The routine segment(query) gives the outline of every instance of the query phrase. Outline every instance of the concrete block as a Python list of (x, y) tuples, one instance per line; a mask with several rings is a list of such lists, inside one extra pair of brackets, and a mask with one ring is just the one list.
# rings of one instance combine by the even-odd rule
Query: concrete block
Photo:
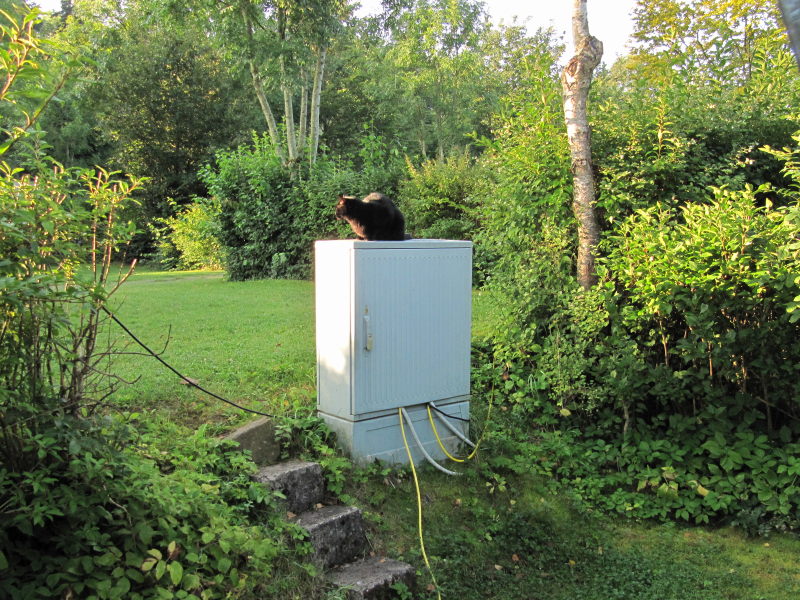
[(278, 460), (280, 453), (280, 447), (275, 438), (275, 426), (268, 417), (263, 417), (244, 426), (225, 437), (238, 443), (242, 449), (249, 450), (256, 465), (260, 466), (272, 464)]
[(282, 492), (286, 498), (287, 508), (290, 512), (299, 513), (305, 511), (323, 500), (325, 488), (324, 478), (320, 464), (295, 460), (290, 460), (277, 464), (263, 467), (253, 476), (253, 480), (268, 485), (271, 489)]
[(404, 583), (412, 592), (416, 584), (415, 570), (410, 564), (387, 558), (373, 557), (339, 567), (328, 574), (328, 579), (337, 587), (345, 589), (347, 600), (388, 600), (397, 598), (397, 592), (390, 587), (394, 584), (400, 582)]
[(298, 517), (296, 523), (307, 531), (311, 543), (315, 551), (314, 560), (321, 568), (328, 568), (348, 562), (364, 551), (367, 544), (361, 512), (358, 508), (350, 506), (337, 506), (325, 506), (317, 510), (305, 512)]

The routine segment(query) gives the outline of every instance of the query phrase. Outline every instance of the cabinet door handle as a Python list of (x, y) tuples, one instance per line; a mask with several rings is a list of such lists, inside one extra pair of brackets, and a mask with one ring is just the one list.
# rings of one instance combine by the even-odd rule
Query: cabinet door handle
[(364, 346), (365, 350), (370, 351), (373, 349), (373, 336), (370, 321), (370, 317), (366, 315), (363, 318), (365, 336), (364, 341)]

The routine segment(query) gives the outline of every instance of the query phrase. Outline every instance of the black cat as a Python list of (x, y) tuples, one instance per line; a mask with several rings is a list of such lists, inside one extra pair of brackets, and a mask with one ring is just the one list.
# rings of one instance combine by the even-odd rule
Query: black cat
[(376, 241), (401, 241), (409, 238), (405, 233), (405, 220), (402, 214), (389, 197), (379, 193), (371, 193), (362, 200), (349, 196), (340, 195), (335, 211), (336, 218), (348, 221), (359, 240)]

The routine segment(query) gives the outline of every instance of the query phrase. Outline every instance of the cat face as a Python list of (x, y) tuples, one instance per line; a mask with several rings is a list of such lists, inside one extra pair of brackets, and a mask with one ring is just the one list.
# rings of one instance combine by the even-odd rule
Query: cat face
[(337, 204), (335, 210), (335, 215), (337, 219), (344, 219), (350, 212), (350, 208), (352, 204), (356, 199), (355, 197), (339, 195)]

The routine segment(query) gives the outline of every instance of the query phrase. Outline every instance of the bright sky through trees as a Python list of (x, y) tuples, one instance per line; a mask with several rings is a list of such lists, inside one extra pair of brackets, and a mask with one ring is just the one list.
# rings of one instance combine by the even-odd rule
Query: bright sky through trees
[[(604, 61), (610, 63), (617, 57), (626, 53), (626, 45), (632, 32), (632, 24), (631, 15), (636, 0), (588, 0), (589, 27), (592, 34), (604, 43)], [(519, 0), (487, 0), (486, 4), (488, 11), (495, 22), (510, 24), (515, 16), (521, 21), (526, 20), (531, 30), (552, 25), (558, 34), (563, 34), (566, 42), (571, 45), (570, 2), (537, 0), (530, 2), (519, 2)], [(359, 14), (374, 14), (380, 10), (380, 0), (361, 0), (362, 8)], [(48, 11), (59, 10), (61, 0), (34, 0), (42, 9)]]
[[(535, 0), (528, 2), (521, 2), (517, 0), (486, 0), (486, 7), (494, 22), (510, 24), (515, 16), (521, 21), (526, 21), (531, 32), (540, 27), (552, 26), (556, 33), (563, 36), (568, 45), (567, 55), (571, 56), (571, 11), (572, 3), (565, 0)], [(633, 30), (632, 14), (636, 0), (588, 0), (588, 14), (590, 33), (604, 43), (604, 62), (609, 63), (619, 56), (627, 53), (626, 45)], [(380, 11), (380, 0), (361, 0), (362, 8), (359, 14), (374, 14)]]

